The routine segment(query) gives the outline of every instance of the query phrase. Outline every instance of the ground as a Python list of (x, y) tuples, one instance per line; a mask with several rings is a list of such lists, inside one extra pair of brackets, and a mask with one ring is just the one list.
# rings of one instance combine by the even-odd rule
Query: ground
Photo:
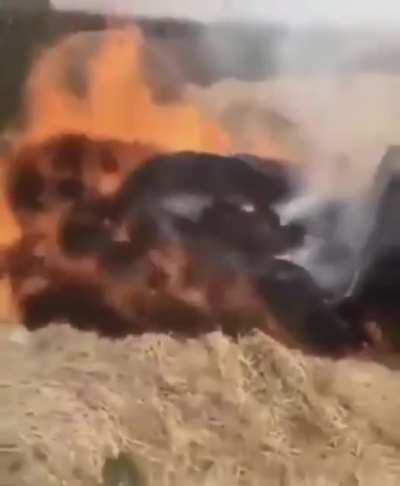
[(8, 484), (85, 486), (96, 485), (113, 486), (104, 469), (104, 461), (122, 454), (135, 464), (140, 478), (122, 483), (164, 486), (224, 485), (315, 486), (390, 486), (400, 484), (400, 430), (397, 425), (400, 402), (400, 372), (390, 370), (380, 365), (351, 360), (333, 361), (305, 356), (300, 352), (288, 350), (264, 335), (255, 334), (244, 337), (237, 343), (217, 333), (195, 340), (181, 342), (161, 335), (148, 335), (113, 342), (73, 330), (68, 326), (53, 326), (31, 335), (18, 327), (2, 327), (0, 346), (0, 382), (4, 417), (0, 454)]

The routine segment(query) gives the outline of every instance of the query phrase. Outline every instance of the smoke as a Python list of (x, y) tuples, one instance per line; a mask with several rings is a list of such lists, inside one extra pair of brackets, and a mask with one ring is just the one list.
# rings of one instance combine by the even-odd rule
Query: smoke
[(294, 2), (290, 0), (271, 0), (267, 2), (260, 0), (249, 0), (244, 3), (240, 0), (208, 0), (200, 3), (196, 1), (168, 0), (161, 2), (157, 0), (137, 0), (133, 2), (126, 0), (116, 0), (111, 4), (106, 0), (53, 0), (53, 4), (59, 8), (74, 9), (78, 8), (112, 14), (133, 15), (160, 17), (188, 18), (204, 21), (233, 20), (258, 20), (279, 22), (295, 25), (323, 24), (346, 25), (375, 24), (382, 25), (396, 25), (400, 16), (400, 7), (395, 0), (386, 0), (377, 7), (376, 3), (371, 1), (356, 0), (340, 1), (334, 3), (330, 0), (322, 0), (318, 2), (310, 2), (306, 0), (298, 0)]
[[(375, 207), (370, 198), (375, 170), (388, 146), (400, 140), (399, 112), (400, 108), (398, 93), (400, 82), (397, 49), (399, 38), (390, 28), (374, 29), (362, 23), (357, 26), (293, 27), (271, 36), (269, 51), (263, 50), (264, 59), (255, 48), (252, 59), (257, 59), (259, 73), (264, 72), (264, 79), (250, 83), (243, 80), (225, 80), (207, 90), (192, 88), (192, 94), (213, 110), (235, 131), (235, 140), (244, 140), (247, 146), (258, 147), (252, 136), (256, 131), (258, 140), (278, 141), (285, 149), (285, 156), (303, 165), (307, 172), (306, 182), (299, 194), (278, 209), (280, 215), (285, 221), (305, 223), (310, 237), (305, 240), (304, 245), (284, 257), (308, 269), (322, 287), (340, 295), (345, 293), (360, 262), (360, 255), (374, 223)], [(210, 42), (219, 54), (222, 64), (229, 62), (229, 46), (210, 37)], [(244, 71), (255, 73), (250, 61), (242, 66)], [(241, 52), (244, 48), (235, 46), (234, 50)], [(332, 211), (336, 213), (334, 219), (329, 219)], [(260, 114), (270, 113), (269, 118)], [(255, 36), (260, 32), (255, 28)]]

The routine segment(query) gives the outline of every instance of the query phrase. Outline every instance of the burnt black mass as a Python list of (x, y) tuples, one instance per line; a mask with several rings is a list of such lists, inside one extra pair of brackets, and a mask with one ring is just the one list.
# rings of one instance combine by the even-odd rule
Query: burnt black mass
[[(349, 208), (344, 201), (323, 202), (299, 217), (283, 218), (281, 208), (294, 203), (304, 193), (305, 183), (300, 169), (285, 161), (259, 158), (244, 154), (228, 156), (193, 152), (163, 153), (150, 146), (107, 140), (95, 140), (82, 135), (65, 134), (18, 150), (9, 166), (7, 187), (9, 203), (21, 229), (21, 239), (5, 252), (3, 269), (9, 276), (23, 322), (30, 329), (65, 321), (82, 330), (92, 330), (112, 338), (147, 332), (163, 332), (183, 336), (192, 336), (218, 329), (235, 337), (257, 328), (291, 345), (315, 353), (337, 357), (381, 346), (383, 341), (395, 349), (400, 343), (397, 330), (400, 314), (400, 232), (397, 228), (398, 209), (400, 205), (400, 179), (389, 160), (397, 157), (398, 151), (393, 147), (380, 167), (364, 209), (369, 207), (371, 226), (362, 245), (357, 250), (341, 238), (339, 227)], [(322, 261), (327, 274), (343, 267), (342, 279), (324, 280), (313, 270)], [(318, 241), (318, 250), (307, 265), (296, 257)]]

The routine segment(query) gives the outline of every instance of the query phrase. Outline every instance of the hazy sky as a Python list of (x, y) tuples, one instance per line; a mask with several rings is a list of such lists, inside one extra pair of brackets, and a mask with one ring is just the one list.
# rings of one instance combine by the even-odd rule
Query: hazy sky
[(197, 18), (203, 20), (230, 18), (240, 19), (246, 17), (258, 19), (281, 20), (292, 23), (317, 22), (344, 24), (387, 23), (400, 25), (400, 0), (247, 0), (51, 0), (55, 5), (64, 8), (84, 8), (90, 10), (104, 11), (145, 15), (154, 15)]

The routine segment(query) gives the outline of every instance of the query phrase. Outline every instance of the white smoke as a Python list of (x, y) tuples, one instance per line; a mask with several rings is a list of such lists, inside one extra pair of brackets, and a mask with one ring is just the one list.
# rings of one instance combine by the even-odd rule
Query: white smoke
[(208, 0), (200, 2), (196, 0), (115, 0), (111, 2), (107, 0), (51, 0), (56, 7), (64, 9), (83, 9), (93, 11), (131, 15), (163, 16), (194, 19), (204, 21), (227, 20), (263, 20), (298, 25), (316, 24), (351, 25), (400, 25), (400, 3), (396, 0), (383, 0), (378, 3), (371, 0), (342, 0), (338, 1), (328, 0), (311, 1), (307, 0)]

